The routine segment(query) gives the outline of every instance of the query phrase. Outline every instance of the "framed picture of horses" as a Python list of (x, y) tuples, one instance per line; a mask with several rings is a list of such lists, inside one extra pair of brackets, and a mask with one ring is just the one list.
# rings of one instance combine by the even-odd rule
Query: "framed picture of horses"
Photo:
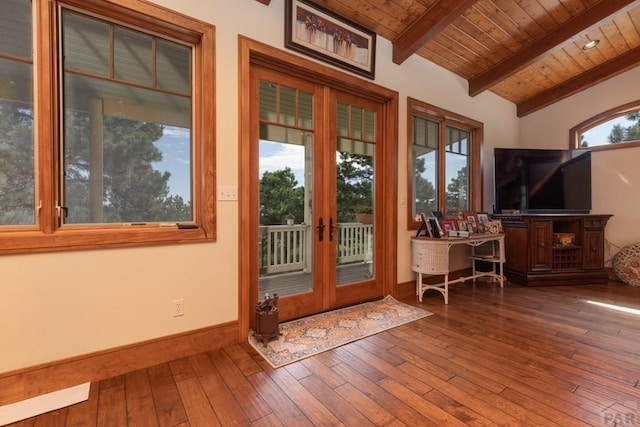
[(345, 19), (326, 9), (307, 0), (286, 0), (285, 11), (285, 47), (342, 68), (371, 79), (375, 79), (375, 64), (376, 34), (366, 28)]

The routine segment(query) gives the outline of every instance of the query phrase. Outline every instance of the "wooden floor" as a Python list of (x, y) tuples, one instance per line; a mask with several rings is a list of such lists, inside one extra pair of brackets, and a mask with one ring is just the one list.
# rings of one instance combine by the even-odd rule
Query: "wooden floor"
[(275, 370), (262, 360), (248, 344), (242, 343), (92, 384), (89, 401), (15, 424), (19, 426), (207, 426), (223, 425), (284, 426), (373, 425), (441, 426), (445, 425), (566, 426), (640, 425), (640, 314), (626, 313), (589, 303), (593, 301), (640, 309), (640, 289), (619, 284), (537, 288), (526, 288), (508, 284), (503, 290), (491, 283), (473, 285), (460, 284), (452, 289), (448, 306), (443, 305), (441, 294), (426, 292), (423, 304), (411, 303), (432, 311), (434, 315)]

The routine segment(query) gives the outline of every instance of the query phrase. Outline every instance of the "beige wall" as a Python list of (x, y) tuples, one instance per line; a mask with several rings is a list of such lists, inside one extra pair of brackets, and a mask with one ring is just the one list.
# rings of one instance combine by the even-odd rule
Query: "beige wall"
[[(218, 202), (218, 241), (214, 243), (116, 250), (101, 250), (0, 257), (0, 299), (3, 307), (0, 311), (0, 373), (19, 368), (235, 320), (238, 315), (238, 244), (238, 202)], [(407, 161), (406, 136), (406, 97), (410, 96), (462, 114), (485, 124), (485, 158), (490, 166), (492, 147), (517, 145), (520, 129), (514, 105), (488, 93), (469, 99), (465, 81), (426, 61), (413, 57), (400, 66), (391, 62), (391, 42), (378, 38), (376, 83), (398, 91), (400, 96), (399, 139), (399, 195), (398, 282), (411, 281), (414, 277), (410, 270), (409, 233), (406, 229), (405, 212)], [(214, 24), (216, 28), (217, 171), (219, 185), (238, 185), (237, 47), (239, 34), (283, 48), (284, 0), (272, 0), (268, 7), (254, 0), (155, 0), (159, 4)], [(491, 170), (485, 170), (484, 207), (489, 210), (492, 202)], [(184, 298), (185, 316), (176, 318), (171, 317), (171, 300)], [(595, 197), (603, 196), (604, 191), (596, 189)], [(571, 118), (569, 126), (581, 120)]]
[[(608, 243), (605, 248), (605, 258), (609, 259), (623, 246), (640, 241), (640, 199), (637, 195), (640, 187), (640, 147), (602, 151), (592, 152), (592, 213), (613, 214), (613, 218), (609, 222), (604, 235)], [(521, 119), (519, 141), (520, 147), (569, 148), (569, 132), (572, 127), (606, 110), (640, 99), (640, 66), (636, 68), (606, 81), (594, 87), (527, 116)]]

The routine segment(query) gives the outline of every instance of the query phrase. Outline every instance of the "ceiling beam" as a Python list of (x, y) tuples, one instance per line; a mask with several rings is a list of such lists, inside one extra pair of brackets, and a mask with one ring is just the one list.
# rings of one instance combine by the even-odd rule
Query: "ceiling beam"
[(627, 7), (633, 7), (634, 0), (604, 0), (582, 12), (548, 33), (487, 70), (469, 80), (469, 96), (475, 96), (530, 65), (553, 49), (606, 20), (610, 20), (612, 15), (620, 12)]
[(527, 100), (517, 104), (517, 116), (521, 117), (543, 108), (560, 100), (568, 97), (640, 65), (640, 46), (630, 51), (598, 66), (584, 73), (539, 94)]
[(479, 0), (440, 0), (433, 5), (421, 16), (413, 23), (404, 30), (393, 42), (393, 52), (392, 59), (394, 63), (401, 64), (410, 56), (432, 39)]

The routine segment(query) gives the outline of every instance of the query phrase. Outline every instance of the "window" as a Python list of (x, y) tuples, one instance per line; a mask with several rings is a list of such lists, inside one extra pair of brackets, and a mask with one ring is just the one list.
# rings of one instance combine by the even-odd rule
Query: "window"
[(87, 1), (6, 0), (0, 22), (0, 253), (192, 241), (215, 239), (214, 106), (205, 100), (213, 100), (213, 26), (182, 16), (179, 21), (169, 11), (135, 0), (128, 3), (126, 9), (108, 1)]
[(620, 106), (604, 112), (581, 123), (570, 131), (570, 148), (579, 149), (604, 150), (640, 146), (640, 100)]
[(408, 193), (408, 211), (410, 228), (415, 228), (418, 224), (414, 219), (421, 213), (439, 210), (446, 216), (456, 216), (465, 210), (481, 210), (481, 179), (480, 155), (482, 144), (482, 124), (464, 117), (425, 103), (409, 98), (408, 103), (409, 121), (408, 126), (409, 134), (408, 139), (410, 160)]

